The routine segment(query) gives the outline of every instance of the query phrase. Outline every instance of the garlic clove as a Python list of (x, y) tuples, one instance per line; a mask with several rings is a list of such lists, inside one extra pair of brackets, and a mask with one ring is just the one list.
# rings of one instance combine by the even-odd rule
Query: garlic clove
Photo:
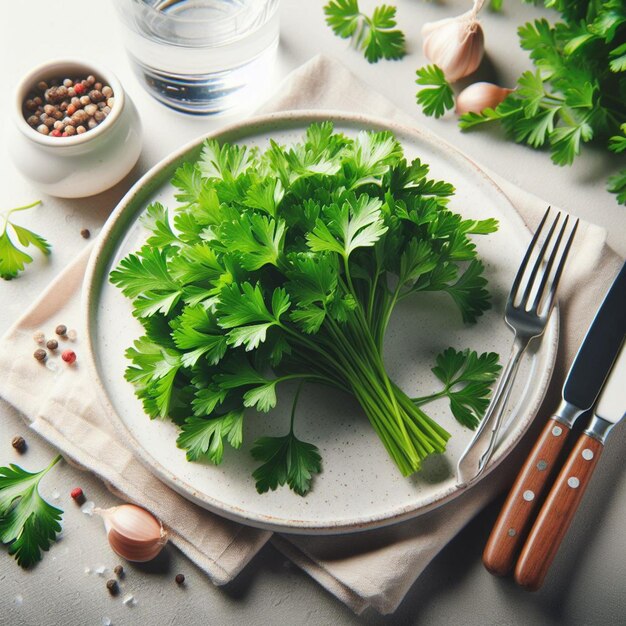
[(104, 510), (98, 508), (94, 511), (102, 516), (110, 545), (116, 554), (130, 561), (143, 562), (151, 560), (157, 556), (167, 542), (168, 538), (167, 532), (159, 520), (146, 510), (135, 505), (126, 504)]
[(483, 82), (477, 82), (469, 86), (460, 92), (456, 99), (456, 114), (461, 114), (470, 112), (479, 113), (488, 107), (493, 108), (502, 102), (512, 90), (491, 83)]
[(424, 55), (433, 63), (439, 66), (449, 82), (454, 82), (472, 73), (480, 66), (484, 53), (484, 35), (480, 23), (472, 17), (465, 15), (449, 20), (442, 20), (439, 25), (431, 29), (424, 41), (423, 46)]

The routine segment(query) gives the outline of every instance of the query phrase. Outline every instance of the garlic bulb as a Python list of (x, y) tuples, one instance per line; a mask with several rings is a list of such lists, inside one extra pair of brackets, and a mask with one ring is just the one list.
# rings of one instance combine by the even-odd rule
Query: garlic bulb
[(482, 27), (476, 18), (485, 0), (474, 0), (474, 6), (470, 11), (454, 18), (448, 18), (423, 25), (422, 34), (424, 38), (423, 49), (424, 55), (433, 63), (439, 66), (449, 82), (454, 82), (472, 73), (480, 66), (484, 53), (484, 37)]
[(130, 561), (139, 562), (149, 561), (158, 555), (167, 541), (167, 533), (160, 521), (146, 510), (138, 506), (130, 504), (125, 504), (108, 509), (96, 509), (95, 512), (102, 516), (110, 545), (114, 552), (120, 556)]
[(460, 92), (456, 99), (456, 113), (461, 114), (469, 112), (479, 113), (487, 107), (493, 108), (502, 102), (513, 90), (501, 87), (492, 83), (482, 82), (478, 82), (469, 86)]

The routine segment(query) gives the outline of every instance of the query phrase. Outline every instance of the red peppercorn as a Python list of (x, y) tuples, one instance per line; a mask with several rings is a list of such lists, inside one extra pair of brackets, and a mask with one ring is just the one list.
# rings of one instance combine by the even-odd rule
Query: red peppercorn
[(83, 490), (79, 487), (75, 487), (71, 492), (70, 495), (73, 499), (77, 501), (82, 499), (84, 496)]
[(55, 129), (50, 132), (50, 136), (59, 137), (63, 135), (59, 129)]
[(76, 359), (76, 355), (74, 351), (72, 350), (64, 350), (61, 356), (63, 360), (64, 361), (69, 364), (75, 363)]
[(74, 86), (74, 90), (76, 95), (80, 95), (86, 92), (86, 87), (81, 83), (76, 83)]

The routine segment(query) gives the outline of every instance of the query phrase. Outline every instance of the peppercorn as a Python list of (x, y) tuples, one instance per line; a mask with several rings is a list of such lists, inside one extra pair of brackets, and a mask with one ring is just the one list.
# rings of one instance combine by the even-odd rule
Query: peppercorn
[(95, 114), (98, 109), (97, 105), (92, 103), (90, 103), (84, 107), (84, 111), (87, 115), (91, 117)]
[(85, 239), (89, 239), (90, 237), (90, 230), (85, 228), (80, 231), (81, 236)]
[(55, 351), (58, 347), (58, 341), (54, 339), (51, 339), (47, 341), (46, 346), (50, 351)]
[(89, 119), (87, 122), (87, 126), (89, 130), (91, 130), (95, 128), (98, 124), (95, 119), (91, 118), (89, 118)]
[(76, 134), (76, 129), (73, 125), (69, 124), (68, 124), (65, 129), (65, 133), (69, 136), (72, 136)]
[(78, 109), (72, 114), (71, 118), (73, 125), (81, 125), (85, 123), (89, 118), (88, 114), (82, 109)]
[(27, 447), (25, 439), (21, 436), (14, 436), (11, 442), (12, 447), (20, 454), (24, 453)]
[(60, 336), (65, 336), (67, 332), (67, 326), (63, 324), (59, 324), (55, 329), (55, 333)]
[(70, 494), (71, 498), (77, 502), (78, 504), (82, 504), (85, 500), (84, 492), (83, 491), (80, 487), (77, 487), (71, 490)]
[(60, 120), (56, 120), (53, 124), (54, 129), (61, 129), (64, 127), (64, 123)]
[(107, 85), (105, 85), (101, 90), (102, 93), (105, 98), (109, 98), (113, 95), (113, 91), (111, 87)]
[(61, 356), (62, 360), (70, 365), (74, 363), (76, 360), (76, 355), (74, 351), (68, 349), (68, 350), (63, 351), (62, 355)]
[(46, 104), (43, 108), (45, 113), (48, 115), (53, 115), (53, 114), (55, 111), (56, 110), (54, 106), (50, 104)]
[(44, 124), (42, 124), (37, 127), (37, 131), (42, 134), (47, 135), (49, 134), (49, 127)]
[(122, 578), (124, 575), (124, 569), (122, 565), (120, 564), (119, 564), (115, 566), (113, 570), (116, 575), (118, 578)]
[(175, 577), (175, 581), (178, 585), (182, 585), (183, 584), (185, 580), (185, 576), (184, 575), (179, 573)]
[(76, 129), (77, 134), (81, 134), (85, 133), (87, 129), (84, 126), (80, 125), (81, 126), (77, 126)]
[(37, 87), (40, 91), (45, 92), (45, 91), (48, 87), (48, 84), (44, 81), (40, 81), (37, 85)]
[(100, 91), (101, 91), (102, 87), (103, 87), (102, 83), (98, 81), (99, 82), (95, 82), (93, 86), (95, 90)]
[(87, 75), (86, 82), (90, 85), (94, 85), (94, 84), (96, 81), (95, 77), (93, 75), (89, 75), (88, 77)]
[(78, 83), (76, 84), (75, 84), (73, 89), (74, 89), (75, 94), (79, 96), (84, 93), (85, 93), (86, 89), (86, 88), (82, 83)]
[(46, 361), (47, 355), (46, 351), (40, 348), (40, 349), (35, 350), (33, 354), (34, 358), (40, 362)]
[(77, 109), (75, 105), (74, 104), (70, 104), (67, 108), (67, 113), (70, 117), (71, 116), (75, 113)]
[(95, 121), (99, 123), (101, 122), (105, 119), (106, 115), (103, 111), (99, 110), (98, 110), (94, 113), (93, 117)]
[(56, 128), (50, 132), (50, 135), (54, 137), (60, 137), (62, 134), (61, 130), (58, 128)]
[(31, 99), (27, 99), (24, 104), (25, 108), (29, 110), (33, 111), (37, 109), (37, 104)]
[(112, 108), (114, 104), (115, 100), (116, 99), (112, 96), (107, 99), (106, 103), (108, 107)]
[(46, 117), (46, 119), (42, 120), (44, 125), (49, 129), (49, 130), (53, 128), (56, 122), (55, 118), (51, 117)]
[(80, 97), (80, 103), (84, 106), (90, 104), (91, 100), (89, 96), (90, 95), (84, 95)]
[(110, 594), (114, 596), (118, 594), (119, 592), (119, 587), (117, 581), (113, 579), (111, 579), (106, 582), (106, 586)]
[(63, 86), (65, 86), (67, 88), (71, 87), (73, 85), (73, 81), (71, 79), (67, 78), (63, 80)]
[(33, 332), (33, 340), (38, 344), (43, 344), (45, 340), (45, 334), (40, 330)]
[(34, 126), (38, 125), (40, 121), (38, 116), (34, 115), (27, 117), (27, 122), (29, 125), (34, 127)]

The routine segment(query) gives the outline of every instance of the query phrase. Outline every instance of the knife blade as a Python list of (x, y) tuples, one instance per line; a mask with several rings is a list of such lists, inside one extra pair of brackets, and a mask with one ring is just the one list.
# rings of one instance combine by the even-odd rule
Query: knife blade
[(576, 419), (593, 405), (621, 345), (626, 329), (626, 262), (609, 289), (590, 326), (571, 366), (564, 386), (562, 400), (555, 414), (549, 419), (521, 470), (505, 502), (487, 543), (483, 555), (483, 563), (492, 574), (504, 576), (513, 568), (517, 554), (525, 539), (540, 500), (553, 474), (559, 456)]
[(515, 581), (527, 589), (533, 591), (540, 588), (572, 521), (604, 447), (607, 437), (614, 425), (624, 417), (626, 410), (626, 348), (622, 347), (620, 354), (605, 385), (589, 426), (580, 437), (558, 476), (542, 508), (522, 550), (515, 571)]

